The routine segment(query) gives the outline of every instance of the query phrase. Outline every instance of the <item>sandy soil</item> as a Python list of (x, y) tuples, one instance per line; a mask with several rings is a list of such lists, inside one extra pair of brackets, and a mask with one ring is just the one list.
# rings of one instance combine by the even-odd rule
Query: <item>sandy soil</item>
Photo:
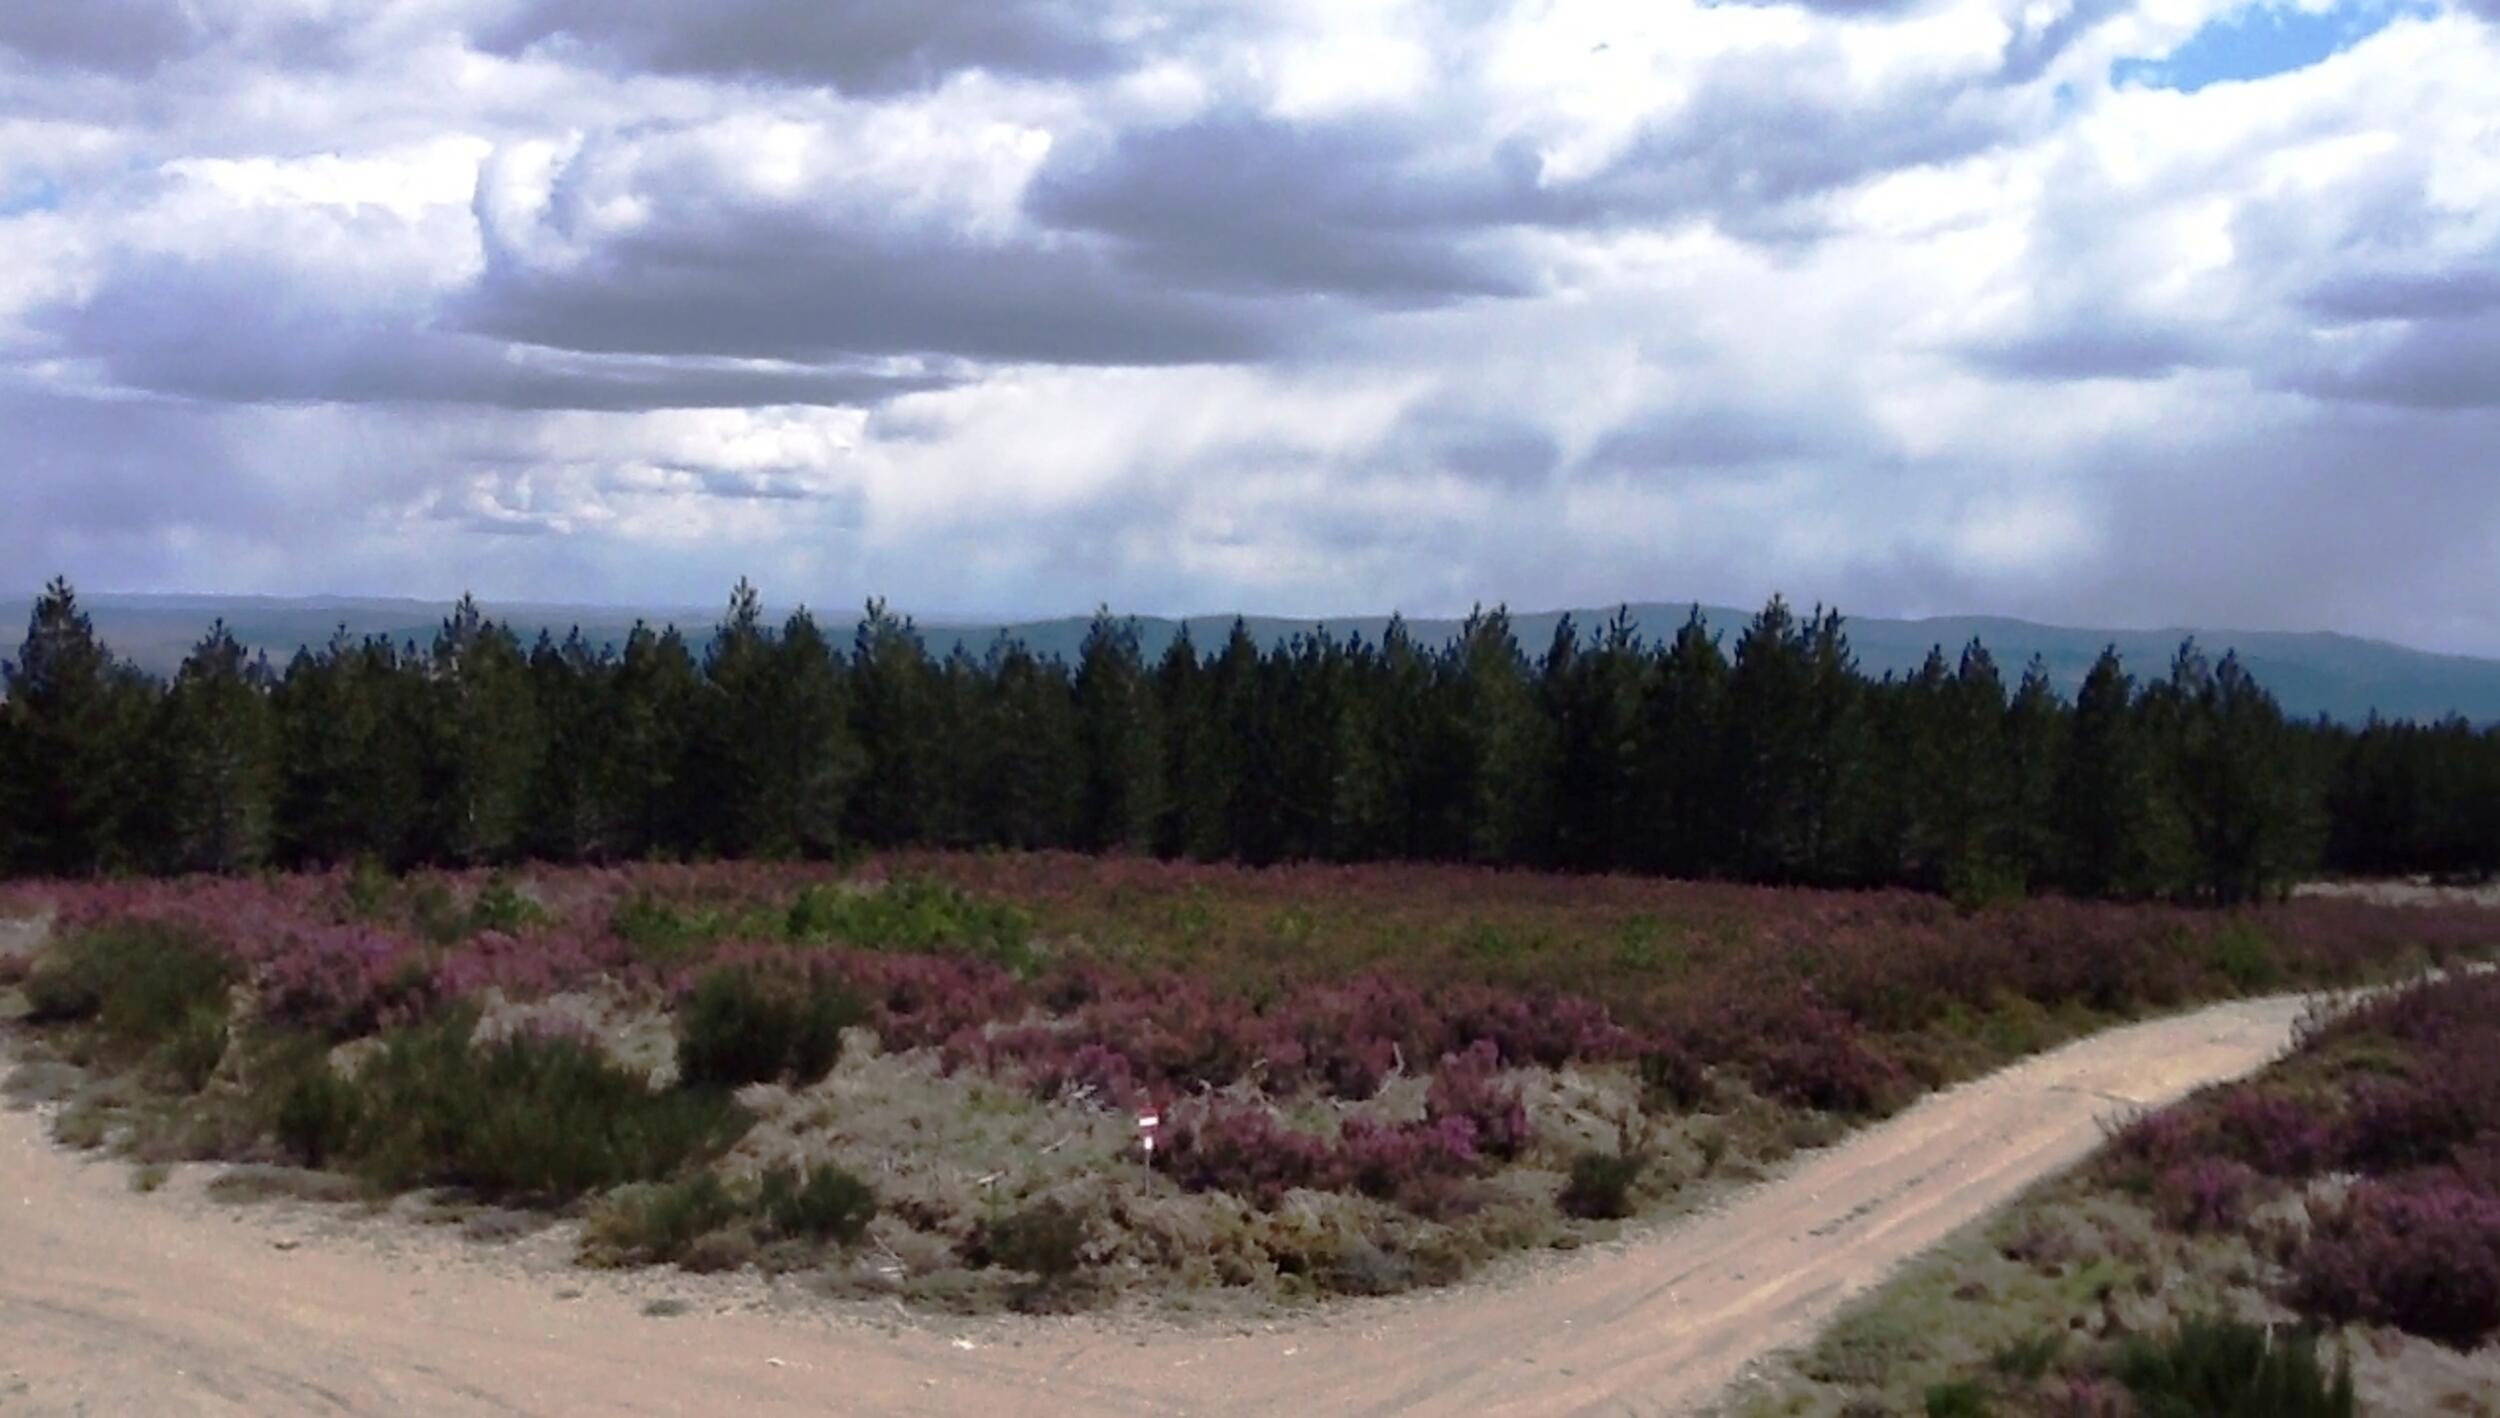
[[(2260, 1067), (2284, 1048), (2301, 1001), (2247, 1001), (2109, 1032), (1939, 1095), (1691, 1221), (1496, 1284), (1326, 1310), (1309, 1320), (1250, 1330), (1150, 1329), (1104, 1320), (1006, 1321), (956, 1330), (862, 1319), (860, 1310), (798, 1307), (757, 1282), (569, 1271), (553, 1242), (491, 1251), (434, 1233), (309, 1211), (239, 1211), (205, 1200), (191, 1176), (152, 1196), (130, 1190), (127, 1167), (66, 1156), (47, 1143), (39, 1115), (0, 1113), (0, 1413), (894, 1413), (899, 1414), (1557, 1412), (1677, 1413), (1704, 1408), (1753, 1360), (1807, 1339), (1844, 1299), (2096, 1144), (2102, 1117)], [(692, 1306), (675, 1317), (645, 1312), (660, 1294)]]

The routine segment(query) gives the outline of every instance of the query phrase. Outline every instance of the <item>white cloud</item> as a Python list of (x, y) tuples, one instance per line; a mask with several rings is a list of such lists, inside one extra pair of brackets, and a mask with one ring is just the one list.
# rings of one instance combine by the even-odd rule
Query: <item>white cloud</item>
[(2460, 10), (2404, 16), (2322, 64), (2186, 93), (2109, 81), (2114, 58), (2164, 56), (2239, 0), (1930, 0), (1884, 5), (1279, 0), (1275, 6), (865, 4), (838, 16), (756, 0), (610, 10), (566, 0), (112, 0), (122, 31), (0, 24), (0, 405), (28, 444), (0, 499), (0, 559), (105, 585), (416, 591), (708, 601), (742, 572), (786, 597), (845, 604), (875, 590), (926, 610), (1463, 608), (1474, 600), (1753, 599), (1776, 589), (1865, 611), (2005, 610), (2057, 618), (2330, 625), (2500, 652), (2500, 491), (2471, 450), (2500, 444), (2500, 27)]

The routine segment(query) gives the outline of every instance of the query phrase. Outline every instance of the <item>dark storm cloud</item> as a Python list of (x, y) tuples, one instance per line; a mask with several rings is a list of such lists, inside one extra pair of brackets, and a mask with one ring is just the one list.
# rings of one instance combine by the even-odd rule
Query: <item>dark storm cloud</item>
[(1511, 264), (1464, 248), (1468, 228), (1529, 218), (1537, 205), (1532, 154), (1511, 150), (1487, 162), (1431, 168), (1421, 134), (1402, 126), (1358, 121), (1308, 124), (1235, 113), (1168, 128), (1128, 133), (1102, 152), (1056, 152), (1026, 193), (1026, 213), (1043, 225), (1114, 237), (1138, 270), (1181, 284), (1249, 291), (1327, 291), (1395, 304), (1459, 295), (1520, 293), (1526, 276)]
[(1590, 466), (1604, 470), (1637, 471), (1648, 469), (1735, 468), (1782, 461), (1832, 452), (1840, 441), (1823, 421), (1728, 405), (1658, 411), (1604, 435), (1587, 458)]
[(2145, 380), (2165, 378), (2181, 369), (2206, 365), (2216, 358), (2207, 341), (2188, 332), (2111, 316), (2099, 324), (2078, 322), (2050, 327), (1966, 349), (1965, 357), (1976, 367), (1999, 375), (2028, 380), (2114, 379)]
[(1437, 400), (1407, 412), (1366, 462), (1380, 473), (1442, 472), (1473, 484), (1520, 491), (1550, 482), (1561, 459), (1561, 445), (1546, 428), (1524, 417), (1471, 409)]
[(490, 271), (458, 305), (458, 318), (474, 331), (534, 344), (588, 351), (759, 357), (813, 361), (855, 356), (941, 354), (988, 360), (1141, 365), (1255, 358), (1273, 348), (1272, 313), (1242, 302), (1159, 288), (1130, 274), (1100, 250), (1075, 243), (976, 245), (948, 234), (821, 220), (796, 210), (729, 212), (688, 204), (678, 224), (614, 239), (585, 264), (556, 270), (530, 266), (490, 247)]
[(2452, 414), (2430, 419), (2397, 408), (2327, 404), (2189, 442), (2120, 435), (2069, 453), (2062, 460), (2096, 495), (2104, 520), (2105, 553), (2055, 579), (2056, 595), (2111, 619), (2144, 624), (2193, 623), (2339, 629), (2433, 643), (2461, 622), (2476, 622), (2484, 652), (2500, 647), (2483, 598), (2463, 588), (2488, 586), (2490, 549), (2500, 534), (2500, 482), (2471, 475), (2500, 443), (2500, 412)]
[(1124, 63), (1124, 45), (1103, 26), (1108, 6), (1089, 0), (712, 0), (691, 4), (668, 0), (523, 0), (510, 13), (483, 27), (474, 40), (485, 50), (512, 55), (533, 46), (578, 47), (605, 63), (626, 69), (831, 84), (850, 93), (880, 93), (928, 86), (959, 70), (978, 68), (1027, 75), (1081, 79), (1114, 70)]
[(2311, 288), (2302, 298), (2304, 308), (2333, 321), (2414, 320), (2469, 316), (2500, 307), (2500, 273), (2487, 266), (2426, 273), (2364, 272), (2337, 273)]
[(1737, 236), (1784, 244), (1818, 232), (1791, 205), (1893, 169), (1966, 156), (2006, 136), (2005, 118), (1992, 102), (1955, 91), (1922, 88), (1868, 104), (1825, 97), (1824, 87), (1765, 66), (1714, 77), (1687, 110), (1641, 134), (1618, 160), (1582, 180), (1541, 185), (1537, 155), (1523, 142), (1472, 152), (1450, 148), (1435, 124), (1364, 119), (1303, 122), (1235, 112), (1123, 136), (1103, 149), (1056, 151), (1027, 191), (1026, 213), (1042, 225), (1109, 237), (1133, 269), (1162, 281), (1220, 291), (1328, 293), (1393, 306), (1532, 292), (1535, 274), (1497, 239), (1505, 228), (1600, 228), (1706, 215)]
[(94, 399), (50, 390), (0, 385), (0, 427), (8, 430), (7, 476), (0, 479), (0, 591), (19, 591), (56, 572), (71, 570), (119, 585), (148, 584), (184, 573), (183, 557), (196, 554), (204, 538), (258, 536), (305, 513), (305, 503), (259, 476), (233, 456), (225, 437), (225, 415), (219, 409), (142, 399)]
[(2317, 397), (2428, 410), (2500, 409), (2500, 312), (2476, 318), (2416, 321), (2365, 355), (2325, 358), (2281, 377), (2280, 384)]
[(8, 0), (0, 5), (0, 47), (39, 65), (62, 65), (123, 76), (139, 76), (191, 53), (207, 41), (207, 35), (179, 0)]
[(159, 260), (123, 267), (86, 299), (38, 314), (61, 356), (97, 361), (108, 381), (126, 388), (238, 403), (307, 401), (471, 404), (514, 409), (626, 410), (792, 404), (860, 405), (950, 382), (937, 376), (856, 369), (783, 368), (593, 356), (561, 350), (518, 348), (485, 337), (435, 328), (426, 302), (405, 300), (358, 304), (351, 292), (305, 282), (295, 272), (248, 260), (207, 265)]
[(1778, 62), (1750, 61), (1716, 67), (1684, 115), (1652, 128), (1607, 172), (1556, 197), (1556, 211), (1566, 216), (1642, 219), (1681, 212), (1707, 212), (1735, 234), (1786, 229), (1779, 208), (1892, 171), (1968, 157), (2012, 136), (2011, 119), (1992, 91), (1953, 84), (1918, 86), (1855, 102), (1828, 85), (1786, 73)]

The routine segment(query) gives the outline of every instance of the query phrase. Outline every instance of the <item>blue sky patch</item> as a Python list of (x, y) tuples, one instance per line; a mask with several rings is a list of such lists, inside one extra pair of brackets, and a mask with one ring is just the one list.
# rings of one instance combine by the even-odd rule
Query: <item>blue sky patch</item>
[(59, 207), (64, 195), (57, 184), (39, 175), (26, 175), (0, 183), (0, 218), (12, 217), (32, 212), (49, 211)]
[(2263, 0), (2211, 20), (2169, 54), (2156, 58), (2123, 58), (2112, 64), (2112, 81), (2192, 93), (2214, 83), (2258, 79), (2309, 67), (2357, 44), (2402, 15), (2419, 12), (2415, 7), (2362, 0), (2315, 12)]

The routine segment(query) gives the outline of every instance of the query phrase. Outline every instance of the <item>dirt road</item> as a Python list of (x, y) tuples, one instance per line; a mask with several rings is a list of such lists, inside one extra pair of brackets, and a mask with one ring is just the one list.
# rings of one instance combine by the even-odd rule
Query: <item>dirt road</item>
[(193, 1197), (133, 1194), (123, 1168), (60, 1155), (28, 1113), (0, 1113), (0, 1413), (853, 1413), (1023, 1415), (1074, 1413), (1676, 1413), (1706, 1406), (1749, 1360), (1808, 1338), (1845, 1298), (2095, 1144), (2099, 1117), (2255, 1069), (2283, 1048), (2302, 1004), (2281, 999), (2244, 1002), (2110, 1032), (1932, 1098), (1690, 1223), (1502, 1286), (1469, 1287), (1248, 1334), (1126, 1330), (1094, 1321), (1027, 1321), (948, 1334), (754, 1307), (659, 1318), (643, 1313), (650, 1279), (583, 1275), (351, 1232), (293, 1232)]

